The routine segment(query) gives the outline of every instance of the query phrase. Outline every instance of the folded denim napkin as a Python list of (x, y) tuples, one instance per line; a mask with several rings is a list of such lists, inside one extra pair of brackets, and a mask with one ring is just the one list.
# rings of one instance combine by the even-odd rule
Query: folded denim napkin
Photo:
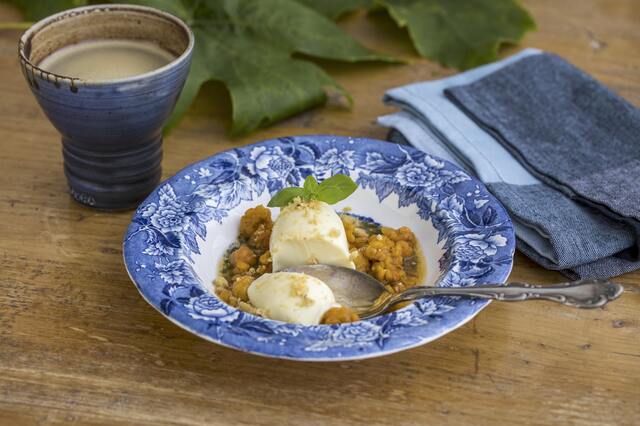
[[(508, 132), (497, 134), (486, 107), (479, 106), (489, 102), (501, 103), (500, 113), (512, 115), (509, 103), (514, 95), (500, 94), (499, 98), (492, 98), (492, 92), (501, 92), (504, 82), (500, 81), (484, 91), (483, 82), (502, 72), (509, 80), (509, 70), (524, 62), (537, 63), (538, 59), (544, 58), (546, 69), (555, 67), (545, 59), (550, 56), (534, 49), (528, 49), (502, 61), (484, 66), (446, 79), (409, 85), (388, 91), (385, 96), (385, 102), (401, 106), (402, 112), (379, 118), (381, 125), (392, 128), (414, 146), (458, 164), (480, 178), (509, 211), (514, 222), (520, 250), (546, 268), (559, 270), (572, 278), (608, 277), (640, 268), (637, 256), (637, 234), (634, 220), (611, 212), (601, 202), (596, 209), (594, 200), (579, 199), (567, 190), (575, 185), (585, 191), (586, 183), (566, 185), (562, 184), (551, 186), (551, 181), (564, 182), (557, 174), (549, 177), (531, 169), (521, 157), (527, 157), (531, 151), (531, 138), (517, 158), (513, 154), (514, 149), (501, 136)], [(547, 127), (545, 120), (534, 108), (529, 108), (526, 117), (518, 116), (516, 121), (530, 123), (521, 131), (533, 135), (531, 128), (544, 127), (546, 134), (566, 132), (565, 126)], [(562, 98), (563, 105), (557, 105), (553, 112), (576, 109), (572, 104), (590, 104), (589, 98), (602, 96), (600, 89), (607, 90), (596, 83), (581, 92), (577, 100), (568, 96)], [(543, 91), (552, 99), (552, 92), (545, 86), (528, 85), (528, 98), (533, 98), (532, 91)], [(566, 155), (551, 164), (543, 163), (550, 169), (567, 168)], [(577, 150), (589, 155), (589, 148), (585, 149), (584, 142), (576, 138), (571, 150)], [(525, 67), (513, 81), (534, 81)], [(501, 121), (501, 130), (507, 129), (512, 132), (511, 118)], [(577, 73), (583, 78), (581, 71), (573, 69), (573, 73), (565, 71), (564, 78), (571, 78)], [(632, 143), (633, 139), (623, 133), (619, 144)], [(615, 97), (616, 102), (624, 102), (624, 120), (629, 114), (626, 102)], [(561, 86), (569, 82), (550, 79)], [(585, 167), (589, 160), (581, 159), (580, 167)], [(623, 206), (616, 204), (616, 208), (630, 208), (630, 203)], [(478, 110), (482, 111), (482, 117), (472, 115)], [(548, 159), (550, 155), (544, 152), (539, 157)], [(616, 113), (609, 113), (608, 118), (619, 117)], [(606, 108), (616, 108), (609, 102)], [(606, 152), (598, 151), (600, 155), (607, 156)], [(598, 193), (600, 203), (604, 197)], [(600, 176), (607, 171), (599, 170)]]

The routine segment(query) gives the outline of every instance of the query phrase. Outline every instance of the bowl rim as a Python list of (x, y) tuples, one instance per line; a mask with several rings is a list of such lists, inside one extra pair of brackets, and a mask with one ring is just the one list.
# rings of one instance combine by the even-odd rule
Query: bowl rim
[[(85, 87), (101, 87), (114, 84), (133, 83), (160, 75), (177, 66), (189, 58), (193, 51), (195, 43), (195, 36), (190, 27), (180, 18), (172, 14), (153, 7), (129, 4), (116, 3), (114, 4), (103, 4), (83, 6), (65, 10), (46, 17), (36, 22), (21, 35), (18, 45), (18, 56), (25, 70), (29, 69), (32, 75), (39, 74), (40, 78), (48, 81), (52, 77), (57, 81), (68, 81), (73, 88), (78, 83)], [(31, 41), (32, 37), (36, 35), (39, 31), (55, 22), (71, 17), (98, 11), (108, 12), (114, 10), (143, 12), (162, 18), (179, 26), (187, 36), (188, 44), (182, 53), (167, 64), (148, 72), (118, 79), (102, 79), (92, 80), (58, 74), (42, 69), (31, 61), (25, 51), (26, 47)]]

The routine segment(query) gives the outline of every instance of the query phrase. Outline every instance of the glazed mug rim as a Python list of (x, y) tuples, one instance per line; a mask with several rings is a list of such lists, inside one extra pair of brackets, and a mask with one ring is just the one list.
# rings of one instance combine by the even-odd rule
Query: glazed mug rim
[[(70, 81), (72, 85), (77, 82), (84, 86), (103, 86), (112, 84), (133, 83), (165, 73), (190, 57), (195, 43), (195, 38), (192, 30), (183, 20), (172, 14), (152, 7), (119, 3), (117, 4), (105, 4), (85, 6), (69, 9), (46, 17), (35, 23), (22, 34), (18, 47), (18, 53), (23, 65), (30, 67), (32, 72), (37, 71), (41, 77), (50, 76), (57, 79)], [(26, 54), (25, 48), (33, 36), (50, 24), (85, 13), (89, 13), (98, 10), (108, 12), (113, 10), (124, 11), (135, 11), (149, 13), (170, 21), (178, 25), (184, 31), (188, 38), (188, 44), (182, 53), (167, 64), (148, 72), (127, 77), (114, 79), (99, 79), (93, 80), (57, 74), (43, 69), (32, 63)]]

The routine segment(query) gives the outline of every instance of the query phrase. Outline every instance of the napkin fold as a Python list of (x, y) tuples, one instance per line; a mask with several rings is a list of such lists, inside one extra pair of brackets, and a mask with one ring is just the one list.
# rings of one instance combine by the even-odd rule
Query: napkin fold
[[(638, 257), (638, 205), (640, 190), (636, 185), (630, 192), (632, 201), (619, 199), (615, 191), (633, 186), (633, 175), (640, 177), (638, 146), (638, 110), (580, 71), (558, 58), (535, 49), (526, 49), (518, 54), (497, 62), (445, 79), (414, 84), (390, 90), (385, 95), (385, 102), (402, 107), (400, 112), (379, 118), (379, 123), (394, 130), (395, 139), (404, 139), (418, 148), (456, 163), (481, 179), (511, 213), (518, 239), (518, 248), (543, 267), (560, 271), (572, 278), (596, 278), (609, 277), (640, 268)], [(616, 142), (609, 148), (605, 140), (614, 137)], [(620, 125), (630, 130), (617, 130)]]
[(613, 214), (615, 219), (626, 218), (640, 221), (640, 186), (636, 183), (640, 174), (640, 110), (635, 107), (577, 68), (557, 56), (545, 53), (517, 61), (474, 83), (446, 89), (445, 95), (490, 133), (532, 173), (549, 185), (558, 188), (574, 199), (580, 199)]

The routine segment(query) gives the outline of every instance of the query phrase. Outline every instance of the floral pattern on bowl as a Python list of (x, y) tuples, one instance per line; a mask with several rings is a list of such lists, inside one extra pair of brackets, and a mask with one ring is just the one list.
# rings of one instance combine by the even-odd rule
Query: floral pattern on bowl
[(369, 320), (337, 325), (304, 326), (265, 319), (238, 310), (224, 303), (213, 294), (211, 281), (216, 275), (216, 263), (236, 235), (239, 218), (248, 207), (267, 202), (272, 194), (286, 186), (299, 185), (310, 173), (320, 180), (337, 173), (349, 174), (360, 185), (356, 193), (336, 208), (352, 207), (354, 213), (366, 215), (388, 226), (406, 225), (416, 231), (425, 252), (429, 270), (427, 282), (443, 286), (463, 286), (503, 282), (510, 272), (515, 246), (513, 227), (504, 209), (486, 190), (483, 185), (452, 164), (408, 147), (367, 139), (319, 135), (281, 138), (227, 151), (187, 167), (165, 182), (140, 205), (125, 236), (124, 257), (127, 270), (143, 297), (173, 322), (201, 337), (226, 346), (261, 355), (302, 360), (345, 360), (383, 355), (426, 343), (464, 324), (487, 305), (487, 301), (447, 297), (424, 299), (398, 311)]

